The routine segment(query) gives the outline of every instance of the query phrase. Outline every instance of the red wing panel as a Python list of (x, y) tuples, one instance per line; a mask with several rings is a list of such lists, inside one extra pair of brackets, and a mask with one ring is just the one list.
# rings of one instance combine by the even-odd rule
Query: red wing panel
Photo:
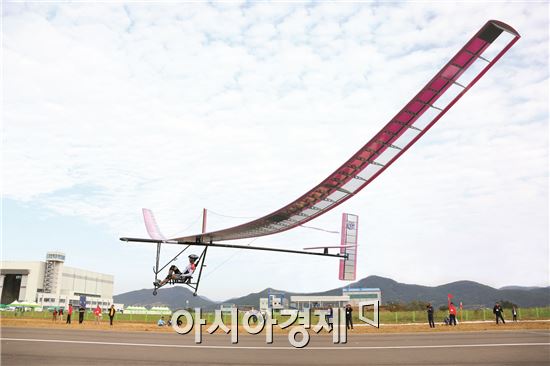
[(285, 231), (300, 225), (334, 208), (356, 194), (373, 180), (411, 146), (449, 110), (498, 60), (521, 37), (514, 29), (504, 23), (492, 20), (486, 23), (466, 44), (380, 131), (346, 162), (318, 185), (295, 201), (268, 215), (241, 225), (218, 231), (178, 238), (179, 241), (215, 241), (241, 239), (268, 235)]

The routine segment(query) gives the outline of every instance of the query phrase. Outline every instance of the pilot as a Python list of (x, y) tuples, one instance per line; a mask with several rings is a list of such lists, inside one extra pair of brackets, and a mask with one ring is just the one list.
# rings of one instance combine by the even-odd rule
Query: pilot
[(184, 283), (189, 283), (192, 275), (195, 270), (196, 266), (196, 262), (199, 256), (192, 254), (188, 256), (189, 260), (189, 264), (186, 268), (183, 273), (179, 270), (177, 266), (173, 265), (169, 268), (169, 272), (166, 278), (160, 282), (156, 281), (153, 283), (155, 287), (161, 287), (165, 284), (172, 279), (175, 280), (179, 278), (184, 279)]

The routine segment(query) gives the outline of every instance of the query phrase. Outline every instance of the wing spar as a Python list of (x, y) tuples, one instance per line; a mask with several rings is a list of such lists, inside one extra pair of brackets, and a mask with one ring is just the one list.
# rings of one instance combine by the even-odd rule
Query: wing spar
[(509, 25), (492, 19), (486, 23), (382, 129), (341, 166), (315, 187), (294, 201), (270, 214), (246, 223), (226, 229), (177, 238), (173, 240), (186, 242), (190, 241), (209, 242), (250, 238), (278, 233), (297, 227), (331, 210), (357, 194), (385, 170), (424, 135), (513, 45), (521, 36)]

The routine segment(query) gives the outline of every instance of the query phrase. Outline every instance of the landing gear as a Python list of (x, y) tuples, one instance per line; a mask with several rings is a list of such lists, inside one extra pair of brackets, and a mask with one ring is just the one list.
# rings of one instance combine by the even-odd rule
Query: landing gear
[(156, 296), (158, 292), (158, 289), (163, 286), (160, 286), (160, 282), (157, 280), (156, 279), (153, 283), (154, 288), (153, 292), (153, 296)]

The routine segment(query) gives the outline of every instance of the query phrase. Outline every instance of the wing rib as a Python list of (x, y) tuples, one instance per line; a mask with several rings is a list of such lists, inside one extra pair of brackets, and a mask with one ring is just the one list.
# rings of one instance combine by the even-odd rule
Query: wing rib
[[(520, 37), (513, 28), (499, 21), (491, 20), (486, 23), (466, 44), (382, 129), (354, 155), (321, 183), (295, 201), (276, 211), (253, 221), (227, 229), (174, 239), (180, 241), (199, 241), (204, 242), (250, 238), (278, 233), (299, 226), (336, 207), (359, 192), (386, 169), (433, 126), (508, 50)], [(481, 55), (488, 49), (497, 53), (490, 61)], [(510, 37), (508, 42), (502, 45), (499, 39), (504, 34)], [(448, 102), (442, 104), (442, 99), (448, 98)], [(438, 101), (438, 108), (433, 107)]]

